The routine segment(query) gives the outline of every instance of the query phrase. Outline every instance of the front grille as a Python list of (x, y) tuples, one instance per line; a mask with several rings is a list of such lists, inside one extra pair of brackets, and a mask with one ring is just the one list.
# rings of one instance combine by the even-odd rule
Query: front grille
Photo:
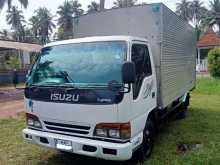
[(72, 125), (68, 124), (56, 123), (52, 122), (44, 121), (45, 126), (48, 130), (62, 133), (75, 134), (80, 134), (85, 135), (89, 134), (90, 127), (88, 126)]

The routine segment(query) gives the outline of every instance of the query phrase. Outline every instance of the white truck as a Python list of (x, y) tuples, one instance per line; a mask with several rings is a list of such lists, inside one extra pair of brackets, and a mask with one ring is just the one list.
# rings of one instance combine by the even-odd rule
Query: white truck
[(153, 138), (165, 116), (175, 109), (184, 114), (189, 104), (189, 93), (195, 87), (196, 73), (196, 39), (194, 30), (191, 26), (162, 4), (149, 4), (125, 8), (108, 10), (91, 14), (87, 14), (75, 19), (75, 25), (74, 29), (75, 39), (53, 42), (44, 47), (29, 73), (25, 90), (25, 98), (27, 126), (23, 131), (23, 136), (26, 141), (62, 151), (110, 160), (124, 161), (130, 159), (135, 151), (141, 147), (145, 151), (146, 157), (150, 156), (153, 145)]

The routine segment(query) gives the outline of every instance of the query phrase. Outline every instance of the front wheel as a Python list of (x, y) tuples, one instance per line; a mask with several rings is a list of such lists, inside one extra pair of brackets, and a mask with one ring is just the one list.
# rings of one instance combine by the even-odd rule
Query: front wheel
[(142, 150), (145, 158), (149, 158), (152, 152), (154, 144), (155, 130), (155, 125), (152, 119), (150, 118), (149, 118), (146, 123), (145, 129), (144, 129), (143, 133), (143, 137)]

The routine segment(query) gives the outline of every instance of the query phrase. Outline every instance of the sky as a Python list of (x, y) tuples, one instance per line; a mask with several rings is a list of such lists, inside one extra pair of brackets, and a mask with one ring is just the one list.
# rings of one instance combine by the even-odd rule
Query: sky
[[(33, 14), (36, 9), (40, 7), (44, 7), (48, 8), (53, 15), (56, 16), (56, 13), (58, 6), (62, 4), (65, 0), (29, 0), (29, 4), (28, 8), (23, 10), (25, 18), (25, 20), (28, 20)], [(138, 0), (138, 3), (146, 2), (147, 3), (153, 3), (162, 2), (172, 10), (175, 11), (176, 5), (176, 3), (180, 1), (181, 0)], [(10, 26), (7, 25), (6, 20), (7, 8), (7, 4), (2, 11), (0, 13), (0, 30), (5, 29), (10, 29)], [(82, 4), (82, 8), (85, 10), (87, 10), (87, 6), (93, 1), (99, 2), (99, 0), (77, 0)], [(106, 1), (105, 8), (111, 8), (113, 5), (114, 0), (104, 0)], [(13, 4), (17, 5), (21, 10), (21, 5), (19, 4), (17, 0), (12, 0), (14, 1)], [(203, 0), (204, 3), (207, 8), (208, 6), (208, 0)]]

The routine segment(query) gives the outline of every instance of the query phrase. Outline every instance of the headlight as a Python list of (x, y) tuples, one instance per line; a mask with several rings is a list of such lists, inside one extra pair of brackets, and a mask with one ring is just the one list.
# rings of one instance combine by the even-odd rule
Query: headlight
[(113, 129), (109, 129), (108, 133), (109, 131), (109, 137), (116, 138), (120, 138), (120, 130)]
[(38, 117), (32, 114), (26, 113), (26, 117), (27, 125), (32, 127), (41, 128), (42, 128), (41, 122), (39, 121)]
[(102, 128), (98, 129), (100, 128), (96, 129), (96, 133), (94, 133), (98, 136), (102, 136), (107, 137), (107, 130), (105, 129), (100, 129)]
[(35, 120), (34, 123), (34, 127), (41, 128), (42, 128), (40, 121)]
[(32, 126), (34, 126), (34, 120), (32, 118), (28, 118), (27, 121), (27, 125)]
[(131, 130), (130, 123), (103, 123), (96, 125), (96, 127), (94, 133), (95, 136), (105, 137), (119, 139), (127, 140), (128, 139), (131, 137)]

